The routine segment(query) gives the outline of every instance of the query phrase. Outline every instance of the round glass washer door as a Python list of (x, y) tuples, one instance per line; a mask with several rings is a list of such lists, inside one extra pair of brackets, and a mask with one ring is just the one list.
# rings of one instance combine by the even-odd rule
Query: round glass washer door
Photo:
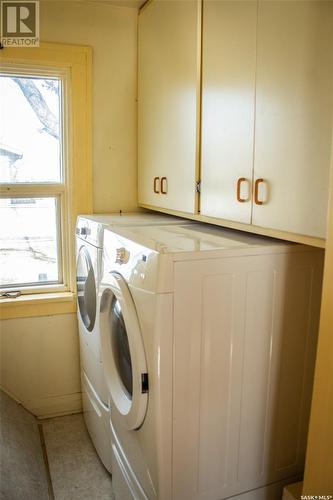
[(103, 287), (101, 296), (100, 313), (100, 327), (104, 373), (113, 405), (112, 411), (117, 411), (122, 418), (127, 429), (137, 429), (142, 425), (147, 410), (148, 400), (148, 376), (145, 352), (135, 305), (129, 289), (124, 279), (119, 273), (111, 272), (108, 279), (108, 285)]
[(77, 261), (77, 293), (79, 310), (80, 316), (87, 330), (91, 332), (94, 328), (96, 316), (96, 308), (97, 306), (95, 276), (91, 259), (86, 247), (82, 246), (79, 251)]

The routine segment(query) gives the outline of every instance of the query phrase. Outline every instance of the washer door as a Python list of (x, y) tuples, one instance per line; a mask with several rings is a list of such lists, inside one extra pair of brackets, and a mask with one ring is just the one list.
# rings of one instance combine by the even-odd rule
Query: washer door
[(142, 425), (147, 410), (148, 400), (148, 377), (145, 353), (135, 305), (128, 287), (124, 279), (119, 273), (111, 272), (109, 278), (109, 286), (102, 291), (100, 310), (100, 320), (103, 366), (108, 387), (114, 408), (122, 417), (127, 429), (136, 429)]
[(82, 321), (88, 331), (91, 332), (94, 327), (96, 316), (96, 293), (95, 276), (92, 262), (88, 251), (85, 246), (82, 246), (79, 251), (77, 261), (77, 292), (79, 311)]

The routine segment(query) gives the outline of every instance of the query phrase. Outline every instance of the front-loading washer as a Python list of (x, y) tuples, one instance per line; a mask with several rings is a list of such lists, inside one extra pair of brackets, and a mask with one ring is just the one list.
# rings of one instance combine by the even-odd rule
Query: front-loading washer
[[(110, 414), (108, 392), (106, 388), (102, 366), (102, 360), (100, 340), (99, 313), (99, 285), (102, 267), (103, 231), (105, 227), (149, 225), (178, 224), (182, 220), (177, 217), (151, 213), (139, 213), (100, 215), (82, 215), (78, 217), (76, 228), (77, 296), (77, 312), (79, 332), (81, 367), (81, 379), (83, 410), (86, 425), (96, 449), (106, 469), (111, 470), (110, 430), (109, 426)], [(182, 221), (190, 224), (192, 221)]]
[(283, 486), (299, 478), (303, 470), (320, 305), (323, 250), (200, 224), (187, 225), (106, 229), (104, 237), (104, 266), (100, 289), (100, 326), (104, 372), (111, 405), (112, 462), (115, 472), (113, 483), (116, 500), (218, 500), (232, 498), (239, 500), (281, 499)]

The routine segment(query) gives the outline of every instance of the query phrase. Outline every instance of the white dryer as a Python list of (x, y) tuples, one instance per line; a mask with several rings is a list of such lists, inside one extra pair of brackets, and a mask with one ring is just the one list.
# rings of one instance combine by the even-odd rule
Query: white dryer
[(104, 371), (111, 404), (111, 415), (113, 486), (117, 500), (218, 500), (232, 498), (243, 500), (281, 499), (283, 486), (300, 477), (303, 467), (319, 315), (323, 258), (323, 250), (205, 225), (105, 229), (104, 240), (104, 271), (101, 281), (100, 324)]
[(98, 292), (102, 266), (103, 231), (105, 227), (126, 226), (145, 224), (157, 225), (166, 224), (178, 224), (182, 219), (170, 216), (148, 213), (132, 213), (130, 214), (91, 215), (83, 215), (78, 217), (76, 229), (77, 283), (77, 293), (78, 305), (77, 312), (79, 328), (81, 364), (81, 379), (84, 417), (87, 427), (99, 456), (107, 469), (111, 471), (111, 452), (109, 438), (110, 431), (109, 424), (109, 416), (108, 393), (106, 389), (102, 367), (99, 321), (99, 299)]

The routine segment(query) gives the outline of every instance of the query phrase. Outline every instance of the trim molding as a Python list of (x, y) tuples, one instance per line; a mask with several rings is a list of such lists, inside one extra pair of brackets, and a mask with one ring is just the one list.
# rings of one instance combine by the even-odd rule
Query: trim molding
[(14, 395), (1, 386), (1, 390), (35, 416), (39, 419), (44, 419), (49, 418), (82, 412), (82, 393), (78, 392), (70, 394), (60, 395), (21, 401)]
[(282, 500), (299, 500), (301, 496), (302, 492), (303, 482), (299, 482), (292, 484), (285, 487), (283, 491), (283, 495)]
[[(92, 213), (93, 205), (92, 163), (92, 47), (84, 46), (42, 42), (39, 47), (31, 48), (4, 48), (1, 52), (1, 62), (8, 67), (22, 68), (25, 72), (29, 66), (48, 69), (54, 69), (66, 71), (69, 75), (65, 82), (68, 87), (68, 127), (65, 131), (67, 135), (67, 151), (68, 167), (66, 185), (66, 200), (63, 207), (64, 211), (62, 218), (64, 239), (66, 248), (62, 248), (67, 277), (66, 285), (73, 296), (76, 290), (75, 267), (75, 242), (74, 238), (76, 219), (79, 213)], [(40, 316), (75, 312), (75, 302), (71, 299), (49, 293), (49, 299), (41, 301), (40, 294), (32, 295), (27, 299), (16, 300), (12, 303), (1, 301), (1, 317), (6, 318)]]
[(82, 396), (81, 391), (77, 393), (71, 394), (46, 398), (37, 399), (21, 403), (25, 407), (38, 418), (42, 419), (60, 416), (82, 412)]
[(61, 292), (59, 293), (50, 293), (30, 295), (23, 295), (14, 299), (10, 298), (4, 299), (0, 299), (0, 320), (28, 317), (36, 317), (52, 315), (76, 313), (76, 295), (70, 292)]

